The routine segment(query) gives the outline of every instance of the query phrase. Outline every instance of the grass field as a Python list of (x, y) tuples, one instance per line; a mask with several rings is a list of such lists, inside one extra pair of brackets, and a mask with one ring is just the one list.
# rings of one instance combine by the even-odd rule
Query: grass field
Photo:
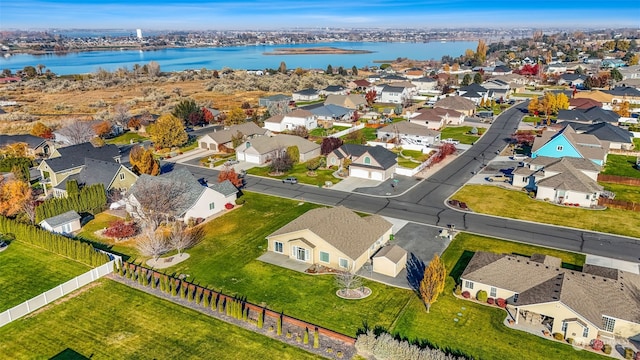
[(344, 130), (349, 129), (349, 127), (339, 126), (333, 126), (332, 128), (326, 129), (320, 127), (312, 130), (308, 133), (312, 136), (319, 137), (324, 137), (331, 136), (331, 135)]
[(601, 185), (604, 186), (605, 190), (610, 191), (615, 193), (615, 199), (627, 201), (640, 203), (640, 186), (624, 185), (621, 184), (607, 183), (602, 182)]
[(319, 169), (315, 171), (315, 176), (309, 176), (305, 163), (298, 163), (289, 171), (282, 175), (278, 176), (269, 176), (270, 170), (269, 166), (261, 167), (255, 167), (247, 170), (248, 174), (274, 178), (279, 179), (283, 179), (290, 176), (295, 176), (301, 184), (302, 183), (312, 185), (324, 185), (327, 180), (334, 184), (339, 182), (341, 180), (334, 177), (332, 173), (336, 170), (328, 169)]
[[(445, 139), (452, 138), (459, 141), (463, 144), (471, 144), (478, 140), (480, 136), (478, 135), (471, 135), (470, 132), (473, 128), (470, 126), (462, 126), (458, 127), (446, 127), (441, 130), (441, 139)], [(482, 128), (477, 128), (479, 133), (482, 134), (485, 130)]]
[(82, 231), (76, 237), (90, 241), (96, 246), (101, 249), (124, 255), (125, 261), (130, 256), (137, 257), (138, 253), (134, 246), (133, 240), (119, 241), (105, 237), (101, 237), (95, 234), (96, 231), (101, 230), (109, 226), (110, 223), (121, 218), (103, 212), (96, 215), (95, 218), (82, 227)]
[(634, 149), (640, 149), (640, 138), (633, 138), (632, 140), (634, 145)]
[(134, 144), (135, 143), (136, 143), (148, 140), (148, 138), (142, 136), (137, 133), (133, 132), (127, 132), (123, 134), (114, 138), (106, 140), (106, 143), (110, 144), (123, 145), (130, 144), (132, 140)]
[(627, 156), (623, 155), (609, 154), (607, 157), (607, 161), (605, 166), (601, 174), (623, 176), (627, 177), (640, 178), (640, 170), (638, 170), (633, 166), (636, 164), (637, 156)]
[(57, 302), (31, 315), (0, 328), (0, 352), (5, 359), (49, 359), (60, 353), (68, 355), (65, 359), (91, 358), (96, 359), (203, 359), (318, 359), (314, 355), (272, 339), (226, 323), (107, 279), (102, 279), (77, 291)]
[(4, 311), (46, 291), (83, 273), (89, 271), (89, 267), (73, 260), (20, 241), (13, 241), (7, 249), (0, 253), (0, 287), (0, 312)]
[[(427, 341), (440, 348), (459, 349), (476, 359), (532, 359), (603, 359), (599, 355), (573, 350), (571, 346), (561, 344), (508, 328), (502, 324), (506, 316), (504, 310), (458, 299), (452, 293), (457, 280), (475, 251), (489, 251), (499, 253), (513, 253), (528, 256), (542, 250), (533, 246), (513, 242), (501, 241), (469, 234), (461, 233), (451, 243), (444, 253), (442, 258), (448, 273), (445, 290), (431, 308), (431, 312), (427, 314), (423, 303), (416, 295), (412, 296), (391, 330), (391, 334), (397, 334), (412, 341)], [(584, 255), (548, 249), (543, 249), (544, 253), (559, 257), (567, 264), (582, 266), (585, 260)], [(454, 322), (453, 318), (459, 318), (459, 322)]]
[(640, 212), (627, 211), (618, 209), (594, 210), (564, 207), (529, 198), (527, 194), (521, 191), (510, 190), (488, 185), (466, 185), (451, 197), (464, 202), (475, 212), (501, 216), (511, 218), (564, 226), (627, 236), (640, 237)]

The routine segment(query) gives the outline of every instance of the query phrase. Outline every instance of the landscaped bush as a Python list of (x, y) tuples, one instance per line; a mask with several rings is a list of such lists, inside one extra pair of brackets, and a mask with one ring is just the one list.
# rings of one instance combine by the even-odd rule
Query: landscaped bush
[(496, 303), (499, 307), (504, 308), (506, 308), (506, 300), (502, 298), (498, 298), (496, 301)]
[(137, 230), (135, 224), (130, 222), (128, 223), (123, 220), (115, 220), (109, 224), (108, 228), (104, 231), (104, 235), (110, 237), (120, 239), (128, 238), (136, 234)]
[(493, 298), (488, 298), (487, 301), (488, 304), (493, 305), (495, 303), (495, 299)]
[(594, 339), (591, 345), (591, 346), (594, 350), (598, 351), (602, 350), (604, 345), (603, 341), (599, 339)]
[(234, 205), (230, 203), (226, 203), (228, 204), (225, 204), (225, 209), (229, 210), (233, 209)]
[(572, 338), (568, 338), (566, 339), (567, 343), (572, 344), (574, 343), (574, 339)]
[(634, 350), (628, 347), (626, 348), (625, 349), (624, 358), (627, 359), (632, 360), (634, 356)]
[(458, 295), (459, 296), (460, 296), (462, 291), (461, 288), (461, 284), (458, 284), (454, 289), (454, 294)]
[(486, 302), (488, 297), (487, 292), (483, 290), (479, 290), (476, 295), (476, 299), (481, 302)]
[(607, 344), (605, 344), (602, 350), (603, 350), (604, 353), (608, 355), (611, 354), (612, 350), (612, 349), (611, 345)]
[(241, 205), (245, 203), (246, 201), (246, 199), (241, 197), (241, 198), (236, 199), (235, 201), (236, 205)]
[(557, 332), (553, 334), (553, 337), (557, 340), (562, 340), (564, 339), (564, 335), (561, 333)]
[(470, 298), (470, 294), (469, 291), (463, 291), (465, 292), (461, 292), (463, 293), (461, 294), (463, 298), (468, 299)]

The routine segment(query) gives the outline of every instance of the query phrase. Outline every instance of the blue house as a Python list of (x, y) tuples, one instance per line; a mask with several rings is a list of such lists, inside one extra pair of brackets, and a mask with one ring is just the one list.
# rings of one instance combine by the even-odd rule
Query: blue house
[(570, 124), (560, 131), (556, 132), (552, 131), (544, 131), (541, 136), (535, 138), (532, 150), (531, 158), (535, 158), (539, 156), (544, 156), (554, 158), (568, 157), (581, 158), (586, 158), (601, 166), (605, 164), (607, 155), (609, 148), (609, 143), (606, 141), (602, 141), (593, 135), (589, 134), (578, 134)]

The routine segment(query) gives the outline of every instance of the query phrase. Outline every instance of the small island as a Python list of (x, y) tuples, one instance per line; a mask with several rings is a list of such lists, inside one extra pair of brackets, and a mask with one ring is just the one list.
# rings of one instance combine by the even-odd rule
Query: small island
[(276, 49), (271, 52), (266, 52), (262, 54), (267, 55), (302, 55), (343, 54), (362, 54), (371, 53), (373, 51), (365, 50), (342, 49), (334, 47), (311, 47), (309, 48), (282, 48)]

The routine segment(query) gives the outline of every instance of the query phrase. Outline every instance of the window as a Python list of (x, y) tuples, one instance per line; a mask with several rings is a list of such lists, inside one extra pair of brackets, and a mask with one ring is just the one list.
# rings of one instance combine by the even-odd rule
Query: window
[(562, 145), (558, 145), (557, 147), (557, 151), (562, 151), (563, 150), (563, 146)]
[(589, 336), (589, 329), (588, 327), (584, 327), (582, 336), (586, 338)]
[(615, 327), (615, 319), (605, 316), (603, 316), (603, 330), (609, 332), (613, 332), (613, 331)]
[(518, 293), (515, 293), (513, 297), (513, 301), (516, 302), (517, 302), (519, 295)]
[(329, 258), (330, 260), (329, 253), (322, 251), (320, 251), (319, 256), (321, 262), (329, 263)]
[(335, 165), (337, 161), (338, 160), (334, 157), (332, 157), (330, 161), (332, 165)]
[(497, 291), (498, 290), (494, 287), (491, 287), (490, 290), (490, 297), (496, 297)]
[(125, 174), (124, 173), (120, 173), (120, 179), (121, 181), (125, 180)]
[(567, 322), (563, 321), (562, 324), (561, 330), (562, 332), (566, 332), (568, 324)]
[(364, 164), (370, 164), (371, 162), (371, 158), (367, 156), (367, 157), (364, 158)]
[(209, 204), (209, 210), (213, 210), (215, 207), (215, 202), (214, 204), (213, 202)]
[(279, 253), (283, 253), (283, 243), (281, 242), (274, 242), (274, 251)]
[(473, 289), (474, 285), (475, 284), (471, 281), (465, 281), (465, 288), (472, 289)]
[(346, 259), (340, 258), (339, 261), (339, 266), (342, 268), (348, 268), (349, 266), (349, 261)]

